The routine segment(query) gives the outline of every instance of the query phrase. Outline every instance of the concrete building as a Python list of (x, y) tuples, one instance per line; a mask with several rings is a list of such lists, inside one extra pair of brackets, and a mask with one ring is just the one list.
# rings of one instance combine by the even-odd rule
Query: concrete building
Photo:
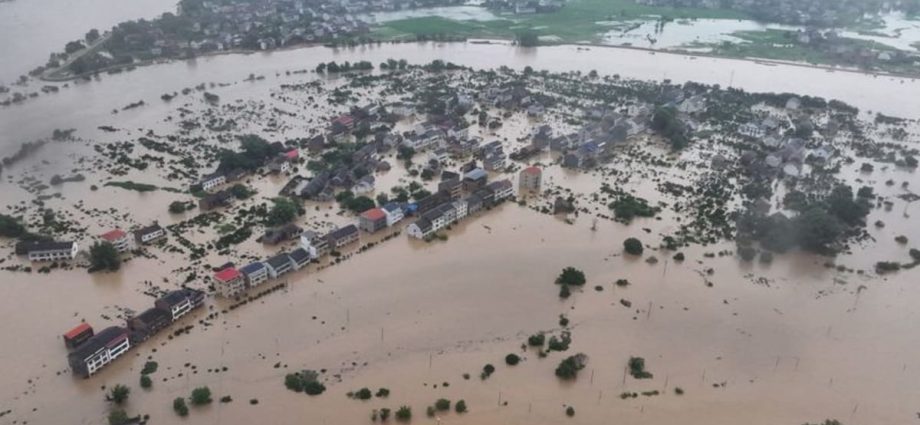
[(387, 227), (387, 216), (384, 210), (380, 208), (373, 208), (366, 211), (361, 214), (359, 220), (359, 227), (366, 232), (373, 233)]
[(398, 203), (394, 202), (390, 202), (382, 207), (387, 217), (387, 226), (392, 226), (404, 218), (404, 213), (402, 207)]
[(351, 224), (335, 230), (327, 234), (326, 238), (329, 244), (330, 249), (335, 250), (348, 244), (358, 241), (359, 237), (359, 232), (357, 226)]
[(159, 224), (155, 223), (153, 225), (145, 227), (134, 232), (135, 239), (137, 243), (143, 244), (147, 244), (156, 240), (166, 237), (166, 231)]
[(203, 305), (204, 299), (204, 294), (196, 290), (186, 288), (169, 292), (155, 301), (155, 306), (166, 311), (170, 314), (171, 320), (174, 322), (194, 309)]
[(63, 335), (65, 346), (70, 349), (74, 349), (81, 345), (94, 335), (93, 328), (88, 324), (84, 322), (75, 327)]
[(260, 262), (254, 262), (239, 269), (240, 273), (244, 276), (244, 279), (248, 287), (255, 287), (268, 280), (269, 276), (268, 270), (264, 263)]
[(127, 320), (127, 328), (132, 331), (132, 339), (136, 342), (144, 341), (167, 327), (172, 323), (170, 312), (160, 308), (153, 307)]
[(68, 362), (75, 375), (87, 378), (109, 363), (129, 350), (131, 346), (127, 329), (119, 327), (109, 327), (96, 334), (88, 339), (68, 356)]
[(125, 252), (130, 251), (133, 247), (132, 239), (128, 237), (127, 233), (120, 229), (115, 229), (101, 235), (100, 238), (104, 241), (113, 245), (118, 252)]
[(269, 275), (273, 278), (277, 278), (293, 270), (293, 264), (288, 253), (280, 253), (270, 258), (265, 262), (265, 266), (267, 267)]
[(233, 267), (228, 267), (214, 274), (215, 287), (222, 296), (230, 298), (234, 297), (242, 293), (246, 290), (246, 280), (244, 276), (240, 271)]
[(519, 189), (522, 191), (528, 191), (539, 192), (542, 185), (542, 171), (539, 167), (531, 166), (521, 171), (519, 175)]
[(50, 241), (46, 242), (36, 242), (27, 244), (25, 248), (29, 259), (36, 262), (70, 260), (74, 259), (78, 251), (78, 245), (74, 242), (61, 242)]

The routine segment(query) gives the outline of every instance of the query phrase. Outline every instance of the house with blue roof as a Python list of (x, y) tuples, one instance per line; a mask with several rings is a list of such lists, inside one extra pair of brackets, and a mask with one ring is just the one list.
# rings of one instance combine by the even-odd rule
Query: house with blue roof
[(244, 275), (246, 282), (249, 287), (255, 287), (269, 279), (269, 271), (263, 262), (254, 262), (239, 269), (238, 271)]

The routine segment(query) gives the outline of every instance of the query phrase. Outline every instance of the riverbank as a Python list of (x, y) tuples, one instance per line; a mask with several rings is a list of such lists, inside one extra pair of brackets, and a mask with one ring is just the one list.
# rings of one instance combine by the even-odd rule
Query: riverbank
[[(634, 46), (617, 46), (600, 43), (583, 42), (585, 43), (544, 43), (542, 47), (554, 46), (563, 47), (584, 47), (647, 52), (651, 54), (658, 54), (680, 56), (694, 58), (708, 58), (750, 62), (767, 65), (780, 65), (823, 70), (831, 72), (843, 72), (880, 77), (878, 76), (916, 80), (920, 74), (909, 74), (864, 70), (855, 68), (753, 57), (734, 57), (702, 52), (647, 48)], [(54, 71), (42, 75), (41, 80), (48, 82), (64, 82), (88, 78), (98, 75), (154, 65), (185, 61), (201, 58), (216, 57), (228, 55), (250, 55), (262, 53), (293, 51), (311, 48), (324, 47), (332, 49), (337, 48), (347, 48), (351, 46), (340, 46), (334, 47), (321, 43), (305, 44), (274, 49), (269, 51), (240, 49), (210, 52), (193, 58), (179, 59), (159, 59), (109, 67), (85, 74), (54, 77)], [(460, 41), (424, 41), (388, 42), (399, 44), (460, 43), (479, 44), (484, 45), (495, 44), (509, 46), (514, 46), (513, 38), (477, 38)], [(522, 49), (538, 49), (542, 46), (535, 47), (518, 47)], [(367, 43), (368, 46), (380, 45), (376, 43)], [(445, 58), (447, 62), (451, 58)]]

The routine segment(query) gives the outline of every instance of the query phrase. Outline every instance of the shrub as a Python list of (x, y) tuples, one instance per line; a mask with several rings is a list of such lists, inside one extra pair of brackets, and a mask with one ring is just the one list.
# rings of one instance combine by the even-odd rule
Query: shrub
[(568, 406), (566, 409), (566, 415), (570, 417), (573, 417), (575, 414), (575, 410), (572, 406)]
[(462, 413), (460, 414), (467, 412), (467, 406), (464, 399), (463, 401), (462, 399), (455, 403), (455, 409), (456, 413)]
[(909, 254), (911, 258), (915, 261), (920, 261), (920, 250), (913, 248), (909, 250)]
[(506, 355), (505, 360), (506, 364), (510, 366), (514, 366), (518, 364), (521, 360), (519, 356), (513, 353)]
[(877, 262), (875, 267), (877, 273), (883, 273), (892, 272), (900, 270), (901, 266), (898, 262), (882, 261)]
[(211, 394), (211, 390), (206, 386), (202, 387), (199, 387), (193, 390), (190, 398), (191, 404), (195, 406), (199, 406), (206, 405), (212, 402)]
[(311, 381), (304, 384), (304, 388), (303, 391), (307, 394), (313, 396), (322, 394), (326, 390), (325, 386), (321, 383), (317, 381)]
[(649, 379), (653, 377), (653, 374), (645, 370), (645, 363), (644, 358), (640, 357), (630, 357), (628, 364), (630, 375), (637, 379)]
[(353, 398), (355, 398), (361, 400), (367, 400), (371, 398), (372, 396), (371, 390), (365, 387), (361, 389), (354, 393)]
[(304, 387), (304, 382), (297, 373), (286, 374), (284, 383), (287, 389), (297, 392), (303, 391)]
[(142, 376), (143, 375), (147, 375), (155, 373), (158, 369), (158, 363), (154, 361), (147, 361), (141, 371)]
[(381, 388), (376, 392), (375, 396), (379, 398), (385, 398), (389, 396), (390, 392), (390, 390), (386, 388)]
[(674, 391), (676, 395), (682, 395), (684, 394), (684, 390), (680, 387), (675, 387)]
[(677, 252), (672, 258), (677, 262), (681, 262), (685, 260), (685, 255), (681, 252)]
[(448, 411), (450, 408), (451, 404), (450, 400), (442, 398), (439, 398), (435, 403), (434, 407), (439, 411)]
[(173, 402), (173, 409), (179, 416), (183, 417), (187, 416), (189, 411), (184, 398), (180, 397), (176, 397)]
[(559, 297), (562, 299), (566, 299), (570, 297), (571, 296), (571, 292), (568, 285), (561, 285), (559, 293)]
[(436, 408), (433, 406), (427, 406), (426, 409), (426, 415), (429, 417), (434, 417), (436, 414)]
[(122, 405), (128, 399), (130, 392), (130, 388), (120, 384), (118, 384), (113, 387), (108, 396), (108, 399), (118, 405)]
[(390, 415), (391, 410), (388, 408), (381, 408), (379, 414), (381, 421), (387, 421)]
[(152, 382), (151, 378), (147, 375), (141, 375), (140, 380), (140, 386), (145, 389), (148, 389), (152, 387)]
[(546, 339), (545, 334), (541, 333), (537, 333), (529, 337), (527, 342), (529, 346), (540, 347), (544, 345)]
[(569, 319), (563, 314), (560, 314), (559, 317), (559, 325), (562, 327), (567, 327), (569, 323)]
[(746, 246), (739, 248), (738, 252), (741, 257), (744, 261), (749, 262), (755, 258), (757, 254), (757, 251), (754, 247)]
[(556, 376), (565, 380), (571, 380), (576, 378), (578, 371), (584, 368), (587, 362), (587, 356), (581, 353), (568, 357), (561, 362), (557, 367), (555, 371)]
[(560, 275), (556, 278), (555, 283), (557, 284), (579, 286), (584, 285), (586, 282), (585, 274), (580, 270), (576, 269), (572, 267), (567, 267), (562, 270)]
[(115, 409), (110, 411), (108, 417), (108, 425), (124, 425), (129, 423), (129, 419), (126, 412), (122, 409)]
[(623, 243), (624, 248), (625, 252), (631, 255), (636, 255), (634, 256), (642, 255), (644, 248), (642, 244), (638, 239), (634, 238), (627, 238)]
[(304, 392), (309, 395), (319, 395), (325, 391), (325, 386), (318, 381), (318, 373), (311, 370), (303, 370), (303, 371), (286, 375), (284, 383), (288, 389), (297, 392)]
[(494, 366), (490, 364), (486, 364), (483, 368), (480, 377), (484, 380), (488, 378), (493, 374), (495, 370)]
[(411, 409), (409, 406), (402, 405), (395, 413), (395, 418), (400, 421), (404, 422), (408, 422), (411, 418), (412, 414)]
[(566, 331), (561, 333), (559, 337), (553, 336), (549, 339), (548, 347), (548, 351), (565, 351), (568, 349), (571, 342), (571, 336), (569, 332)]
[(219, 401), (222, 403), (228, 403), (232, 402), (232, 397), (228, 395), (226, 396), (221, 397)]

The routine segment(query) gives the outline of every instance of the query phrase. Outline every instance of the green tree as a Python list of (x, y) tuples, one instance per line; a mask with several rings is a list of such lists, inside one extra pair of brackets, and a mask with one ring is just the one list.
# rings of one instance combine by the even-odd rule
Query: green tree
[(121, 262), (119, 254), (114, 245), (108, 242), (95, 242), (90, 249), (90, 260), (91, 264), (90, 271), (105, 270), (112, 271), (116, 271), (120, 268)]
[(465, 413), (468, 411), (467, 406), (465, 400), (461, 399), (455, 403), (455, 409), (456, 413), (460, 414)]
[(200, 406), (208, 404), (212, 402), (211, 394), (211, 390), (207, 386), (203, 386), (194, 389), (191, 394), (190, 400), (192, 405), (196, 406)]
[(375, 207), (376, 205), (373, 199), (365, 196), (359, 196), (354, 198), (347, 200), (345, 204), (346, 208), (355, 213), (361, 213), (371, 209)]
[(183, 397), (176, 397), (173, 402), (173, 409), (179, 416), (183, 417), (188, 416), (189, 410)]
[(395, 412), (395, 417), (398, 421), (405, 422), (410, 421), (412, 416), (411, 407), (403, 405)]
[(531, 30), (525, 30), (527, 31), (522, 31), (517, 34), (517, 40), (519, 45), (523, 47), (534, 47), (539, 45), (539, 36), (535, 31)]
[(125, 410), (121, 409), (114, 409), (109, 412), (108, 417), (108, 425), (124, 425), (128, 424), (130, 420)]
[(434, 407), (439, 411), (446, 411), (450, 410), (451, 402), (450, 400), (443, 398), (439, 398), (441, 399), (436, 400)]
[(179, 214), (185, 212), (187, 208), (187, 203), (182, 201), (174, 201), (169, 204), (168, 211), (173, 214)]
[(110, 391), (108, 396), (108, 400), (113, 402), (118, 405), (122, 405), (128, 399), (130, 392), (130, 388), (120, 384), (116, 384)]
[(651, 379), (654, 375), (645, 369), (645, 363), (644, 358), (640, 357), (631, 357), (628, 361), (628, 367), (630, 375), (636, 379)]
[(514, 366), (518, 364), (519, 363), (521, 359), (517, 354), (511, 353), (507, 355), (506, 354), (505, 360), (506, 364), (510, 366)]
[(0, 236), (14, 238), (19, 237), (25, 233), (25, 228), (13, 217), (6, 215), (0, 214)]
[(795, 218), (794, 222), (794, 226), (799, 244), (803, 249), (820, 254), (827, 254), (835, 251), (834, 245), (843, 233), (844, 229), (843, 225), (837, 217), (818, 207), (812, 207), (807, 210)]
[(573, 267), (565, 267), (562, 271), (560, 275), (556, 278), (555, 283), (558, 284), (578, 286), (583, 286), (586, 282), (585, 274), (580, 270)]
[(266, 224), (270, 226), (276, 226), (285, 224), (290, 222), (296, 218), (299, 210), (297, 205), (291, 200), (287, 198), (279, 197), (272, 200), (273, 204), (266, 219)]
[(640, 240), (636, 238), (629, 238), (624, 241), (623, 245), (625, 252), (631, 255), (642, 255), (644, 248)]
[(147, 375), (141, 375), (139, 383), (142, 388), (147, 389), (151, 388), (153, 383), (152, 384), (152, 379)]
[(555, 371), (555, 375), (561, 379), (566, 380), (572, 380), (576, 378), (578, 372), (584, 368), (587, 362), (587, 356), (581, 353), (568, 357), (560, 362)]
[(99, 39), (100, 37), (99, 31), (96, 29), (91, 29), (86, 33), (85, 38), (86, 42), (91, 43), (92, 43)]

